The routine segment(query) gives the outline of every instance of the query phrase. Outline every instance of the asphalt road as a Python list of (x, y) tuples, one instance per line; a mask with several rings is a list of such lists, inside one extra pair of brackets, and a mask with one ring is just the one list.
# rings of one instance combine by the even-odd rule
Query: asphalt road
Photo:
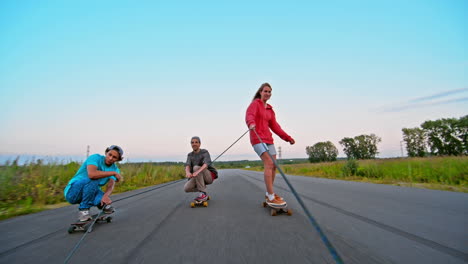
[[(280, 175), (276, 175), (276, 192), (283, 196), (293, 211), (293, 215), (270, 216), (269, 210), (261, 206), (264, 195), (263, 173), (240, 170), (221, 170), (219, 179), (207, 189), (211, 198), (208, 207), (190, 208), (189, 204), (195, 195), (183, 193), (184, 180), (112, 196), (116, 210), (113, 222), (96, 224), (93, 231), (88, 233), (70, 259), (70, 263), (303, 263), (335, 263), (334, 259)], [(468, 194), (351, 182), (296, 176), (288, 176), (309, 210), (345, 263), (468, 263)], [(82, 232), (67, 234), (67, 228), (76, 218), (77, 205), (75, 205), (0, 221), (0, 263), (63, 263), (83, 236)]]

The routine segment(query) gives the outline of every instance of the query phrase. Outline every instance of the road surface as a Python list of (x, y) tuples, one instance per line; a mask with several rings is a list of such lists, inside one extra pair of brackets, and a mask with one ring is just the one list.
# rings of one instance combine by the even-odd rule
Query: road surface
[[(283, 196), (293, 211), (293, 215), (270, 216), (269, 210), (261, 206), (265, 190), (262, 173), (242, 170), (220, 170), (219, 179), (207, 189), (211, 198), (208, 207), (190, 208), (189, 204), (196, 194), (183, 192), (184, 180), (146, 188), (112, 196), (117, 211), (112, 223), (96, 224), (93, 231), (87, 235), (71, 257), (69, 263), (299, 263), (337, 263), (280, 175), (276, 176), (275, 191)], [(307, 207), (345, 263), (468, 263), (468, 194), (333, 180), (298, 176), (288, 176)], [(67, 234), (68, 225), (76, 219), (77, 204), (61, 208), (0, 221), (0, 263), (63, 263), (83, 236), (82, 232)]]

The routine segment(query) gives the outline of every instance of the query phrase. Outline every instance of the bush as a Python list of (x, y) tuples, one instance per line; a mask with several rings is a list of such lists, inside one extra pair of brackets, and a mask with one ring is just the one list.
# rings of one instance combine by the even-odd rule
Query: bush
[(353, 176), (357, 175), (357, 173), (359, 166), (358, 162), (354, 159), (349, 159), (342, 168), (342, 171), (344, 176)]

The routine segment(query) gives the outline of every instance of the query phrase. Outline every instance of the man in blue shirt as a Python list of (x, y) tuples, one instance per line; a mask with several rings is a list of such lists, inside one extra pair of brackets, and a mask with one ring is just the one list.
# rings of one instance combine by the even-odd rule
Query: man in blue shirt
[[(113, 145), (105, 149), (105, 156), (98, 154), (94, 154), (88, 157), (68, 184), (64, 190), (64, 194), (67, 201), (72, 204), (79, 204), (79, 221), (86, 221), (92, 218), (88, 210), (93, 206), (98, 206), (99, 209), (103, 209), (105, 213), (114, 213), (114, 208), (109, 204), (113, 203), (109, 197), (113, 190), (116, 181), (122, 181), (123, 177), (120, 175), (120, 171), (115, 162), (123, 160), (123, 151), (119, 146)], [(102, 191), (100, 187), (108, 184), (105, 192)]]

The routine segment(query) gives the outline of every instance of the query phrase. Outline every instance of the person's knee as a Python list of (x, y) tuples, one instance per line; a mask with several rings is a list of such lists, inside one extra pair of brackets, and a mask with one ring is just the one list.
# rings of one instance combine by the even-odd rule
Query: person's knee
[(71, 204), (77, 204), (81, 202), (81, 199), (78, 199), (81, 197), (76, 197), (78, 196), (72, 194), (69, 192), (65, 197), (66, 200)]
[(270, 160), (266, 161), (265, 161), (264, 165), (265, 169), (269, 170), (273, 170), (277, 168), (275, 167), (274, 163)]
[(72, 184), (72, 186), (68, 191), (65, 197), (66, 200), (71, 204), (77, 204), (81, 202), (82, 198), (82, 189), (78, 188), (80, 186), (73, 186)]
[(189, 192), (193, 192), (194, 186), (191, 182), (192, 181), (188, 181), (184, 186), (184, 192), (188, 193)]
[(204, 179), (205, 181), (205, 185), (209, 185), (213, 183), (213, 178), (212, 180), (211, 176), (210, 174), (210, 178), (206, 178)]

